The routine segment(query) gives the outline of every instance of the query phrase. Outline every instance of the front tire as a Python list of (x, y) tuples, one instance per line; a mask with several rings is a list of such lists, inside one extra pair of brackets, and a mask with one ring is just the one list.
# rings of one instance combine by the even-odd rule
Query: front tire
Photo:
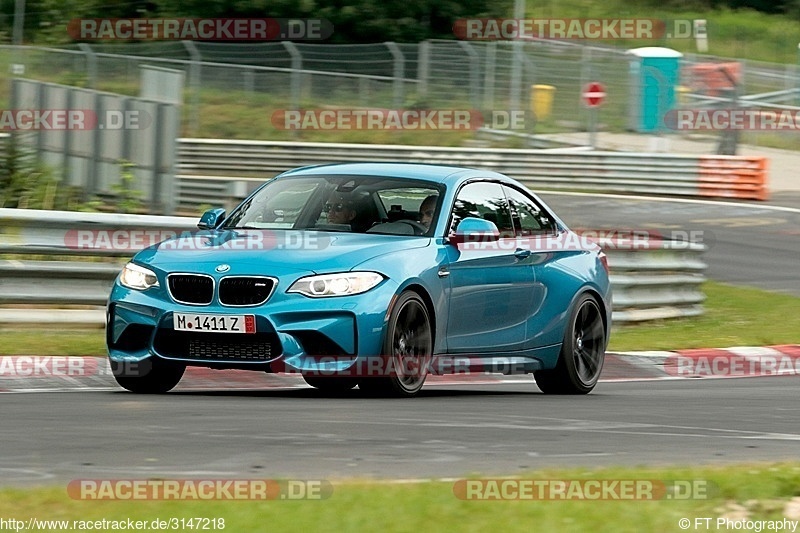
[(557, 365), (554, 369), (535, 372), (534, 377), (538, 387), (546, 394), (587, 394), (596, 386), (604, 361), (606, 342), (605, 328), (600, 307), (595, 299), (588, 295), (583, 295), (575, 304), (569, 318)]
[(171, 390), (180, 382), (185, 370), (185, 365), (162, 360), (157, 358), (151, 358), (138, 362), (118, 362), (110, 359), (112, 371), (115, 379), (120, 386), (131, 392), (139, 394), (162, 394)]
[(433, 336), (430, 316), (426, 305), (419, 295), (411, 290), (402, 293), (396, 301), (389, 318), (382, 352), (387, 359), (389, 377), (364, 377), (359, 380), (359, 388), (369, 394), (402, 397), (413, 397), (418, 393), (426, 380), (433, 352)]

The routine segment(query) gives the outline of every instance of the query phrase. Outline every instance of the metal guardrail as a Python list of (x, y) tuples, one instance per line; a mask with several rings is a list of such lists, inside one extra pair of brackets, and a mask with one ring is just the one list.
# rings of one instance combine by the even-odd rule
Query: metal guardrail
[[(287, 170), (301, 166), (341, 162), (382, 161), (445, 164), (487, 169), (510, 175), (532, 188), (586, 190), (683, 196), (724, 197), (765, 200), (767, 196), (767, 159), (762, 157), (699, 155), (672, 155), (657, 153), (596, 152), (572, 148), (535, 150), (530, 149), (461, 148), (394, 145), (377, 145), (267, 141), (241, 141), (183, 138), (178, 140), (176, 187), (177, 203), (179, 211), (196, 213), (201, 205), (233, 207), (267, 179)], [(0, 149), (5, 146), (6, 134), (0, 134)]]
[(706, 299), (700, 287), (705, 280), (704, 272), (707, 266), (701, 259), (707, 247), (698, 243), (667, 241), (655, 248), (641, 249), (617, 247), (613, 250), (606, 249), (611, 274), (610, 279), (613, 290), (613, 318), (615, 322), (638, 322), (650, 320), (697, 316), (703, 314), (702, 302)]
[[(169, 217), (13, 209), (0, 209), (0, 253), (14, 254), (23, 258), (0, 260), (0, 305), (36, 304), (56, 306), (71, 305), (103, 306), (122, 263), (98, 260), (104, 257), (129, 257), (144, 247), (159, 241), (170, 233), (195, 230), (197, 219), (186, 217)], [(701, 260), (705, 246), (683, 242), (668, 242), (645, 247), (636, 242), (629, 244), (617, 242), (606, 248), (612, 273), (614, 320), (619, 323), (698, 315), (702, 313), (701, 302), (705, 299), (699, 288), (706, 266)], [(68, 313), (63, 317), (54, 312), (52, 320), (64, 323), (86, 322), (97, 325), (104, 322), (104, 310), (97, 308), (93, 314), (84, 311), (80, 320)], [(26, 310), (0, 309), (0, 322), (23, 322)], [(96, 262), (52, 260), (43, 260), (35, 256), (74, 256), (96, 258)], [(32, 316), (41, 317), (41, 310), (32, 310)]]
[[(199, 217), (177, 217), (108, 213), (57, 211), (0, 208), (0, 253), (44, 255), (119, 256), (131, 256), (140, 249), (145, 241), (156, 243), (162, 239), (152, 241), (169, 231), (196, 230)], [(122, 245), (121, 235), (114, 235), (118, 231), (126, 231), (132, 246), (126, 247)], [(94, 230), (104, 230), (101, 237), (87, 233)]]
[(599, 191), (709, 197), (732, 197), (746, 199), (766, 199), (766, 159), (762, 157), (700, 155), (673, 155), (657, 153), (592, 152), (569, 150), (549, 150), (443, 147), (261, 141), (243, 141), (180, 138), (177, 171), (179, 203), (183, 208), (190, 208), (201, 203), (218, 203), (229, 195), (229, 182), (241, 182), (240, 190), (243, 195), (257, 183), (282, 172), (299, 166), (343, 162), (380, 161), (430, 163), (482, 168), (507, 174), (534, 188), (595, 190)]

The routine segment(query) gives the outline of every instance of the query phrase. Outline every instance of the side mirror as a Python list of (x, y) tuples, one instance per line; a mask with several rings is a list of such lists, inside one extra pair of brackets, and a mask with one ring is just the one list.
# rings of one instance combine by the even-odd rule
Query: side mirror
[(458, 225), (455, 232), (448, 237), (448, 242), (455, 245), (467, 243), (494, 242), (500, 239), (500, 233), (495, 223), (491, 221), (475, 217), (465, 217)]
[(224, 220), (226, 213), (225, 209), (221, 208), (213, 208), (215, 209), (210, 209), (204, 212), (199, 221), (197, 227), (202, 230), (214, 229)]

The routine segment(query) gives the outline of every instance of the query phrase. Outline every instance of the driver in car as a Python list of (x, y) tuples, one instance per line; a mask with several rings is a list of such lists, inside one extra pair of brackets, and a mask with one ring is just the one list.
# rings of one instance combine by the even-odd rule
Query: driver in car
[(324, 210), (327, 214), (327, 223), (332, 224), (350, 224), (355, 218), (357, 214), (352, 201), (334, 192), (324, 206)]

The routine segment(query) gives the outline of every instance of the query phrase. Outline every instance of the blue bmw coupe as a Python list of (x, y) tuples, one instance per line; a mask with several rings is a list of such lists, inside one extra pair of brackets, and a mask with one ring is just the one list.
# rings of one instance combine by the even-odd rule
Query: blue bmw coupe
[(312, 386), (332, 393), (358, 388), (368, 393), (410, 397), (417, 394), (429, 374), (492, 372), (533, 375), (541, 391), (554, 394), (586, 394), (595, 387), (602, 368), (611, 324), (611, 295), (606, 258), (599, 247), (570, 231), (548, 206), (517, 181), (490, 171), (420, 164), (366, 163), (316, 166), (291, 170), (271, 179), (227, 215), (223, 209), (208, 210), (199, 221), (199, 231), (181, 235), (140, 251), (124, 268), (114, 283), (107, 309), (107, 346), (115, 378), (123, 388), (136, 393), (164, 393), (177, 386), (187, 366), (299, 373)]

